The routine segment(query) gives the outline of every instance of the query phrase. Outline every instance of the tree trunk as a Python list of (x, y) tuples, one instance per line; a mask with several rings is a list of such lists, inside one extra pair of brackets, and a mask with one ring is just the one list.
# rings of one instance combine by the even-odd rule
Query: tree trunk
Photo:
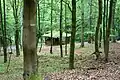
[(65, 3), (65, 30), (66, 34), (65, 45), (65, 55), (67, 55), (67, 19), (66, 21), (67, 15), (67, 5)]
[(115, 17), (115, 11), (117, 0), (114, 0), (113, 5), (113, 22), (112, 26), (113, 34), (114, 35), (112, 41), (113, 42), (115, 43), (116, 42), (115, 33), (115, 23), (114, 25), (115, 21), (114, 19)]
[(4, 47), (4, 28), (2, 27), (4, 27), (3, 23), (3, 19), (2, 10), (2, 4), (1, 0), (0, 1), (0, 26), (1, 32), (0, 33), (1, 33), (3, 37), (1, 39), (0, 37), (1, 41), (1, 46), (0, 47)]
[(15, 35), (15, 39), (16, 51), (16, 56), (18, 57), (20, 55), (19, 44), (19, 35), (18, 24), (18, 20), (16, 18), (15, 23), (15, 29), (16, 27)]
[(101, 44), (102, 40), (101, 42), (102, 38), (102, 28), (100, 28), (100, 36), (99, 40), (100, 38), (99, 43), (99, 48), (101, 48)]
[(109, 46), (110, 35), (110, 31), (113, 19), (113, 10), (112, 12), (113, 8), (113, 0), (110, 0), (110, 3), (109, 14), (108, 27), (106, 29), (106, 36), (105, 49), (105, 61), (108, 62), (108, 58)]
[(62, 44), (62, 0), (60, 2), (60, 49), (61, 57), (63, 57)]
[(72, 69), (74, 68), (74, 51), (75, 45), (75, 41), (76, 27), (76, 0), (72, 0), (72, 24), (71, 37), (70, 50), (69, 64), (69, 68)]
[(98, 42), (98, 34), (100, 26), (101, 23), (102, 25), (102, 0), (98, 0), (99, 7), (99, 11), (97, 23), (95, 35), (95, 51), (96, 59), (98, 59), (100, 55), (99, 51)]
[(106, 23), (106, 0), (104, 0), (104, 8), (103, 21), (103, 40), (104, 50), (104, 54), (105, 52), (105, 35), (106, 31), (105, 33)]
[(4, 28), (3, 32), (4, 30), (3, 35), (4, 33), (3, 37), (5, 37), (3, 39), (4, 43), (3, 47), (4, 55), (4, 63), (8, 62), (7, 61), (7, 46), (6, 33), (6, 7), (5, 6), (6, 2), (7, 1), (3, 0), (3, 4), (4, 16)]
[(37, 33), (38, 31), (36, 38), (37, 36), (37, 40), (36, 47), (38, 47), (39, 40), (41, 36), (41, 32), (39, 31), (41, 31), (40, 24), (40, 11), (39, 0), (38, 2), (37, 7), (37, 11), (38, 15), (37, 13), (38, 17), (37, 15), (38, 21), (37, 20), (38, 24), (38, 26)]
[(23, 76), (24, 80), (27, 80), (33, 76), (37, 74), (37, 54), (36, 50), (37, 52), (36, 45), (36, 19), (37, 21), (36, 17), (37, 9), (37, 4), (35, 0), (24, 0), (23, 20), (23, 47), (24, 63), (24, 72)]
[[(89, 1), (90, 5), (90, 15), (89, 20), (90, 18), (89, 22), (90, 21), (89, 25), (90, 24), (89, 30), (91, 31), (92, 27), (92, 0), (89, 0), (90, 2)], [(90, 34), (92, 33), (88, 34), (88, 43), (91, 43), (92, 41), (92, 34)]]
[(84, 47), (84, 0), (81, 0), (81, 7), (82, 5), (81, 10), (81, 15), (82, 13), (81, 17), (82, 21), (81, 32), (81, 47)]
[[(39, 3), (40, 5), (39, 1), (37, 6), (38, 8), (38, 25), (39, 29), (38, 30), (37, 42), (37, 46), (38, 48), (39, 39), (41, 40), (40, 49), (39, 47), (39, 52), (41, 52), (42, 46), (42, 33), (41, 35), (42, 30), (40, 24), (40, 7)], [(44, 16), (43, 17), (44, 19)], [(44, 21), (44, 20), (43, 19), (43, 21)]]
[(53, 10), (53, 0), (51, 0), (51, 44), (50, 53), (52, 54), (53, 53), (52, 49), (53, 43), (53, 36), (52, 38), (53, 33), (52, 28), (53, 24), (52, 20)]
[(20, 54), (19, 45), (19, 23), (18, 18), (19, 18), (18, 14), (18, 10), (19, 6), (18, 8), (19, 4), (19, 1), (14, 0), (13, 3), (11, 1), (11, 6), (13, 10), (13, 14), (15, 22), (15, 27), (14, 25), (15, 29), (15, 36), (14, 34), (15, 40), (16, 52), (16, 56), (17, 58)]

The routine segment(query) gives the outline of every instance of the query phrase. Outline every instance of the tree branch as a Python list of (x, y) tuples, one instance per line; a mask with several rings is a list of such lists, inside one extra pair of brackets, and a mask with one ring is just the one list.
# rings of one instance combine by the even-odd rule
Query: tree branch
[(64, 3), (67, 4), (67, 5), (70, 11), (72, 12), (72, 10), (69, 4), (70, 3), (67, 3), (67, 2), (63, 0)]

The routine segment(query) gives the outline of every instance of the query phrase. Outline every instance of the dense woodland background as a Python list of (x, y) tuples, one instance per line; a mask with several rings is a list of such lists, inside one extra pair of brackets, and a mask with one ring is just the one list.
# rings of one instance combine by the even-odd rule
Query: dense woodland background
[[(120, 46), (119, 42), (120, 38), (120, 0), (0, 0), (0, 47), (1, 51), (0, 55), (1, 59), (0, 64), (1, 73), (0, 76), (3, 78), (0, 80), (14, 80), (18, 79), (22, 80), (22, 75), (24, 80), (29, 80), (27, 79), (36, 80), (41, 80), (45, 78), (45, 80), (57, 80), (57, 78), (60, 80), (70, 80), (92, 79), (91, 74), (95, 75), (94, 71), (90, 73), (89, 73), (89, 69), (90, 70), (100, 71), (99, 68), (106, 72), (107, 67), (114, 69), (114, 66), (120, 66), (118, 61), (119, 61), (119, 53)], [(50, 41), (50, 46), (46, 45), (46, 34)], [(54, 38), (58, 37), (58, 45), (54, 45)], [(111, 80), (115, 79), (115, 75), (113, 75), (112, 78), (108, 76), (107, 80)], [(72, 76), (77, 76), (77, 78), (71, 77), (69, 79), (70, 74), (67, 73), (72, 73)], [(94, 76), (95, 80), (99, 80), (100, 78)], [(64, 72), (64, 77), (62, 77), (62, 71), (68, 71)], [(86, 79), (85, 74), (86, 72), (89, 74)], [(69, 34), (70, 38), (70, 43), (67, 38)], [(116, 80), (119, 80), (120, 78), (118, 75)], [(111, 72), (114, 74), (119, 74), (119, 73)], [(119, 72), (119, 68), (115, 68), (117, 70)], [(115, 64), (111, 64), (112, 61)], [(109, 72), (104, 74), (110, 74)], [(13, 79), (8, 79), (11, 77)], [(106, 77), (102, 79), (105, 80)]]

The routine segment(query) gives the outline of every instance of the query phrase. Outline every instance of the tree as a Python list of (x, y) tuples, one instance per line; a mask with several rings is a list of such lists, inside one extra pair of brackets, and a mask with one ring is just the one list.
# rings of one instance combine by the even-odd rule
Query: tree
[(102, 23), (102, 0), (98, 0), (99, 7), (99, 11), (97, 23), (95, 35), (95, 52), (94, 52), (96, 56), (96, 59), (98, 59), (100, 55), (98, 44), (98, 34), (100, 26)]
[(35, 0), (24, 0), (24, 4), (23, 17), (23, 48), (24, 64), (24, 72), (23, 76), (24, 80), (28, 80), (32, 76), (37, 74), (37, 54), (36, 50), (37, 52), (36, 45), (36, 18), (37, 8), (37, 4)]
[[(3, 20), (2, 9), (1, 0), (0, 1), (0, 33), (3, 37), (4, 35), (3, 24)], [(1, 42), (0, 42), (3, 47), (5, 46), (3, 46), (4, 44), (3, 38), (4, 37), (0, 38)], [(0, 45), (0, 47), (1, 47), (1, 46)]]
[(60, 2), (60, 49), (61, 57), (63, 57), (62, 44), (62, 0)]
[(99, 34), (100, 32), (99, 37), (99, 48), (101, 48), (102, 38), (102, 28), (100, 26), (100, 29)]
[(65, 3), (65, 30), (66, 34), (65, 43), (65, 55), (67, 55), (67, 19), (66, 21), (67, 15), (67, 5)]
[(103, 20), (103, 39), (104, 51), (105, 53), (105, 34), (106, 22), (106, 0), (104, 0), (104, 7)]
[(69, 68), (72, 69), (74, 68), (74, 51), (75, 45), (75, 41), (76, 27), (76, 0), (72, 0), (72, 23), (71, 36), (71, 40), (70, 47), (70, 51), (69, 64)]
[(7, 36), (6, 31), (6, 5), (5, 7), (6, 2), (7, 1), (3, 0), (3, 6), (4, 18), (4, 22), (3, 35), (3, 44), (4, 56), (4, 63), (8, 62), (7, 61), (7, 45), (6, 34)]
[(15, 38), (16, 52), (16, 53), (17, 58), (20, 54), (20, 52), (19, 48), (20, 50), (19, 45), (19, 31), (20, 27), (19, 22), (19, 17), (21, 9), (21, 3), (23, 3), (19, 1), (21, 0), (11, 0), (10, 3), (12, 7), (13, 11), (14, 21), (15, 19), (15, 26), (14, 24), (15, 30)]
[(53, 33), (52, 29), (54, 28), (52, 28), (53, 24), (53, 17), (52, 19), (53, 11), (53, 0), (51, 0), (51, 46), (50, 51), (51, 55), (53, 52), (52, 52), (53, 40), (53, 36), (52, 38)]
[[(40, 23), (40, 17), (41, 19), (40, 14), (40, 2), (38, 0), (37, 6), (37, 10), (38, 14), (37, 19), (38, 17), (38, 23), (37, 36), (36, 35), (37, 39), (36, 47), (38, 47), (39, 39), (41, 40), (41, 45), (39, 51), (40, 53), (42, 46), (42, 31)], [(44, 16), (43, 17), (44, 19)]]
[(81, 15), (82, 13), (81, 17), (82, 21), (81, 32), (81, 47), (84, 47), (84, 0), (81, 0)]
[(109, 43), (110, 37), (109, 39), (110, 35), (110, 31), (113, 19), (113, 10), (112, 12), (113, 8), (113, 0), (110, 0), (109, 15), (108, 26), (107, 25), (106, 31), (106, 35), (105, 48), (105, 61), (108, 62), (108, 57), (109, 47)]
[[(90, 20), (88, 21), (90, 21), (89, 25), (90, 25), (89, 29), (91, 32), (92, 28), (92, 0), (89, 0), (90, 9), (90, 13), (89, 16), (90, 14), (89, 18)], [(88, 43), (91, 43), (92, 37), (91, 33), (89, 34), (88, 35)]]
[(115, 33), (115, 11), (117, 0), (114, 0), (113, 3), (113, 21), (112, 26), (113, 34), (113, 38), (112, 42), (116, 42)]

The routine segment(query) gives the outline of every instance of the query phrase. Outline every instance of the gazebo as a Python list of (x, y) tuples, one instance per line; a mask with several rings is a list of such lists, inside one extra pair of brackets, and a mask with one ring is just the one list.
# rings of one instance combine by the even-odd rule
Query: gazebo
[[(51, 37), (51, 33), (44, 34), (43, 36), (45, 40), (45, 44), (50, 46), (51, 44), (51, 39), (53, 39), (52, 42), (53, 40), (53, 45), (59, 45), (60, 43), (60, 31), (53, 31), (52, 38)], [(67, 38), (67, 42), (68, 44), (70, 41), (71, 34), (67, 33), (67, 37), (66, 36), (66, 33), (64, 31), (62, 34), (62, 44), (66, 44), (65, 43), (66, 38)]]

